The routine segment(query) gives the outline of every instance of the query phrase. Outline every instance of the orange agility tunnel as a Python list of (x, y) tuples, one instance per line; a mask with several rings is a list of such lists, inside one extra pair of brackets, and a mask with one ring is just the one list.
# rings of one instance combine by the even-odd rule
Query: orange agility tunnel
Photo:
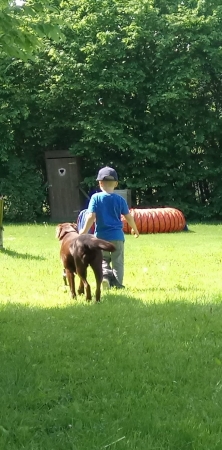
[[(183, 213), (179, 210), (169, 207), (164, 208), (142, 209), (130, 209), (130, 212), (133, 217), (138, 229), (139, 233), (143, 234), (154, 233), (165, 233), (172, 232), (181, 231), (185, 228), (186, 222)], [(123, 224), (123, 231), (127, 234), (131, 233), (131, 229), (124, 217), (122, 218)]]

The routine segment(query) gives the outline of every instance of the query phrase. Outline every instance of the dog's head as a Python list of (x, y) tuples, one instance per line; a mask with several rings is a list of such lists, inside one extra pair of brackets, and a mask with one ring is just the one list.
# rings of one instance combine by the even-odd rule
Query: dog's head
[(63, 224), (58, 224), (56, 228), (56, 238), (59, 238), (57, 239), (62, 240), (63, 238), (67, 233), (74, 232), (78, 233), (77, 224), (75, 223), (61, 223)]

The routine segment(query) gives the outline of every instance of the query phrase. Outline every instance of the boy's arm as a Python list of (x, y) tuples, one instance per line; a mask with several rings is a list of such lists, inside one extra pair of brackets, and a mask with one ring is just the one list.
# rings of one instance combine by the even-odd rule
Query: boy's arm
[(94, 213), (89, 213), (88, 212), (87, 217), (84, 227), (79, 231), (79, 234), (87, 234), (90, 229), (92, 226), (96, 218), (96, 214)]
[(126, 214), (124, 216), (126, 220), (129, 225), (133, 230), (135, 234), (135, 237), (138, 238), (139, 236), (139, 232), (135, 223), (134, 219), (131, 215), (130, 213)]

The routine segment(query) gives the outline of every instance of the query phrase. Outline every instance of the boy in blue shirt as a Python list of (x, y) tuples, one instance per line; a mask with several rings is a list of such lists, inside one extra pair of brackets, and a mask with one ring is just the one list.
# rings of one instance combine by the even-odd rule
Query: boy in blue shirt
[(95, 230), (96, 237), (112, 242), (116, 248), (115, 252), (111, 253), (103, 251), (103, 261), (102, 265), (103, 271), (103, 289), (106, 289), (110, 287), (123, 288), (125, 287), (122, 285), (124, 272), (124, 240), (123, 225), (121, 219), (122, 214), (135, 233), (135, 237), (139, 237), (139, 233), (134, 220), (129, 211), (128, 206), (124, 198), (114, 193), (114, 189), (118, 186), (118, 177), (115, 169), (108, 167), (104, 167), (98, 172), (97, 181), (99, 181), (99, 185), (102, 192), (93, 194), (88, 205), (88, 213), (84, 227), (80, 230), (79, 234), (84, 234), (88, 232), (95, 220), (96, 223)]

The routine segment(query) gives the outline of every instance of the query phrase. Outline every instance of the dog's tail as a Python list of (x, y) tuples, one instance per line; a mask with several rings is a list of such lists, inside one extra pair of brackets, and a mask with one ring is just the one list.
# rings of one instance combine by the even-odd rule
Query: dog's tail
[(91, 241), (87, 243), (89, 248), (93, 249), (98, 248), (105, 251), (113, 252), (116, 250), (115, 245), (105, 240), (94, 237), (93, 238), (89, 240)]

